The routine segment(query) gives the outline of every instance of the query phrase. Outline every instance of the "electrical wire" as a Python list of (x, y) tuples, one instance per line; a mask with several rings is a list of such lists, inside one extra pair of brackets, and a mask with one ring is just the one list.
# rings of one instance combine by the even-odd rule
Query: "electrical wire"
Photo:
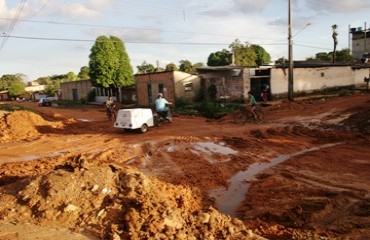
[[(171, 45), (228, 45), (231, 43), (220, 43), (200, 42), (166, 42), (146, 41), (133, 41), (127, 40), (129, 41), (125, 41), (125, 43), (140, 44), (150, 44)], [(25, 39), (34, 40), (55, 41), (79, 42), (96, 42), (96, 40), (82, 39), (59, 38), (34, 37), (22, 36), (7, 36), (10, 38)], [(286, 45), (286, 43), (260, 43), (257, 45)]]
[(0, 51), (2, 50), (9, 37), (10, 34), (14, 28), (24, 7), (26, 2), (26, 0), (22, 0), (16, 13), (14, 19), (13, 18), (8, 28), (5, 32), (5, 36), (3, 37), (3, 41), (1, 43), (0, 47)]
[(42, 7), (31, 16), (28, 18), (30, 19), (36, 16), (37, 15), (46, 8), (46, 6), (53, 0), (48, 0)]
[[(183, 34), (202, 35), (211, 36), (226, 37), (241, 38), (248, 39), (269, 40), (271, 39), (269, 38), (252, 37), (248, 36), (241, 36), (231, 35), (219, 34), (200, 32), (183, 31), (165, 30), (149, 28), (124, 27), (120, 26), (115, 26), (103, 25), (95, 24), (73, 23), (60, 22), (50, 21), (42, 21), (30, 20), (20, 19), (17, 21), (26, 22), (37, 23), (46, 24), (65, 25), (70, 26), (91, 27), (103, 28), (112, 29), (119, 29), (123, 30), (128, 29), (128, 30), (147, 31), (159, 31), (171, 33), (179, 33)], [(0, 17), (1, 20), (11, 20), (7, 18), (2, 18)]]

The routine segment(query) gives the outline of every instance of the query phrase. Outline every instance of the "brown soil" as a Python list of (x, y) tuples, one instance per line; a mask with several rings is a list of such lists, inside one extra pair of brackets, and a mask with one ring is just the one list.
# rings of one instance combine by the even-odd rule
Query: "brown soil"
[(236, 126), (229, 115), (217, 120), (209, 120), (199, 117), (174, 116), (172, 123), (150, 128), (147, 133), (125, 132), (113, 127), (101, 106), (86, 106), (76, 109), (67, 109), (59, 107), (38, 107), (36, 102), (6, 102), (2, 104), (21, 105), (34, 111), (0, 112), (0, 165), (0, 239), (232, 239), (370, 239), (370, 94), (360, 92), (352, 96), (277, 102), (264, 108), (265, 120), (261, 125), (250, 123)]

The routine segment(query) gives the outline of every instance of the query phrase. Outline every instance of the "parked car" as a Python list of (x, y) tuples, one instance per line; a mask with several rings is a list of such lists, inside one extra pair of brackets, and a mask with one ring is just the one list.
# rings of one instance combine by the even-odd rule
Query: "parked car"
[(50, 106), (52, 105), (52, 101), (50, 99), (46, 98), (41, 98), (38, 103), (39, 106)]

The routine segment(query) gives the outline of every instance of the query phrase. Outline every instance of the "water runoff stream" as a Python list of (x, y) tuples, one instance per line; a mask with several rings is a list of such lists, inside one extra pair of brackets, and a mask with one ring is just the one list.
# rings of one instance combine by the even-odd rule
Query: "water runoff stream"
[(308, 152), (314, 151), (333, 146), (340, 144), (341, 143), (333, 143), (315, 147), (314, 147), (296, 152), (291, 154), (284, 154), (272, 159), (270, 162), (264, 163), (257, 163), (253, 164), (246, 170), (240, 171), (227, 181), (230, 183), (227, 188), (223, 187), (210, 190), (208, 193), (209, 196), (215, 199), (216, 206), (219, 211), (225, 214), (235, 217), (238, 206), (243, 202), (248, 191), (250, 184), (248, 181), (252, 180), (256, 175), (261, 173), (266, 170), (275, 166), (293, 157), (304, 154)]

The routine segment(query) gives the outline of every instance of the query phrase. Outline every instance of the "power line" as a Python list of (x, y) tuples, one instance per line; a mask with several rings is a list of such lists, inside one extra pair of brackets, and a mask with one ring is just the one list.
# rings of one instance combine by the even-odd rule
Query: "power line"
[(293, 45), (304, 47), (309, 48), (318, 49), (330, 51), (333, 49), (331, 49), (318, 47), (305, 45), (293, 43)]
[[(127, 40), (129, 41), (124, 41), (125, 43), (138, 44), (150, 44), (171, 45), (220, 45), (224, 46), (225, 45), (229, 45), (229, 43), (223, 43), (197, 42), (166, 42), (146, 41), (133, 41)], [(21, 36), (8, 36), (9, 38), (24, 39), (35, 40), (54, 41), (58, 41), (79, 42), (94, 42), (97, 40), (85, 39), (80, 39), (60, 38), (35, 37)], [(283, 45), (286, 43), (261, 43), (263, 44), (258, 44), (261, 45)]]
[(45, 7), (53, 0), (48, 0), (43, 6), (30, 17), (28, 18), (30, 19), (34, 17), (39, 14), (39, 13), (45, 9)]
[[(30, 20), (20, 19), (17, 21), (25, 22), (38, 23), (45, 24), (66, 25), (70, 26), (89, 27), (105, 28), (112, 29), (126, 29), (140, 31), (159, 31), (173, 33), (191, 34), (204, 35), (210, 36), (227, 37), (240, 38), (249, 39), (270, 40), (270, 38), (251, 37), (249, 36), (238, 36), (232, 35), (218, 34), (202, 32), (180, 31), (169, 30), (165, 30), (149, 28), (126, 27), (118, 26), (101, 25), (97, 24), (72, 23), (61, 22), (51, 21), (42, 21)], [(8, 18), (2, 18), (0, 17), (1, 20), (11, 20)]]
[(2, 41), (0, 47), (0, 51), (1, 51), (7, 41), (10, 34), (14, 28), (24, 7), (26, 2), (26, 0), (22, 0), (14, 18), (11, 22), (8, 28), (5, 32), (5, 36)]

